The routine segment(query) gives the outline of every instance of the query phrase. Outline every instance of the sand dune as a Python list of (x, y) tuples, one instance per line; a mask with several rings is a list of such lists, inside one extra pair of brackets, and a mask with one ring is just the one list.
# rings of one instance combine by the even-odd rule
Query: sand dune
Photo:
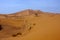
[(0, 14), (0, 27), (2, 27), (2, 29), (0, 31), (0, 40), (60, 40), (60, 14), (56, 14), (55, 12), (55, 14), (53, 13), (43, 12), (39, 10), (32, 10), (28, 9), (30, 10), (26, 10), (19, 12), (11, 14), (5, 14), (7, 15), (3, 14)]

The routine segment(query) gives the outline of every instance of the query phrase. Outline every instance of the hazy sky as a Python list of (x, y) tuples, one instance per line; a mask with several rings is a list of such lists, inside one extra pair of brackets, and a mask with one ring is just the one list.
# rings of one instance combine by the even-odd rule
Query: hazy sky
[(48, 12), (56, 12), (60, 13), (60, 0), (0, 0), (0, 13), (12, 13), (20, 11), (26, 9), (36, 9)]

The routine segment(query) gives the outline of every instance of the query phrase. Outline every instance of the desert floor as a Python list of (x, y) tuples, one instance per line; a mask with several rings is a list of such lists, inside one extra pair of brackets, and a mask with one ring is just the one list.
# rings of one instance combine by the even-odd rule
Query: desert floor
[(45, 13), (47, 14), (41, 13), (43, 14), (40, 14), (37, 16), (33, 14), (29, 16), (27, 16), (26, 15), (25, 20), (27, 20), (27, 23), (32, 24), (30, 25), (31, 27), (29, 32), (26, 32), (26, 34), (22, 36), (12, 37), (0, 39), (3, 40), (60, 40), (60, 14), (49, 14)]

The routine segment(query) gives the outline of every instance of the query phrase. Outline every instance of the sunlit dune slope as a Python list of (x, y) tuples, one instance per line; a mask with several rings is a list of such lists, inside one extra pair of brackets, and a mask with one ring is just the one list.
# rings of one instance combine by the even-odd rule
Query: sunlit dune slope
[[(18, 12), (14, 14), (6, 14), (6, 15), (0, 15), (0, 25), (2, 25), (3, 26), (3, 28), (6, 28), (4, 30), (2, 29), (3, 31), (0, 31), (0, 37), (2, 36), (1, 40), (60, 40), (60, 14), (57, 14), (55, 13), (55, 14), (54, 13), (47, 13), (47, 12), (43, 12), (39, 10), (24, 10), (25, 11)], [(18, 32), (23, 33), (14, 37), (14, 36), (11, 35), (18, 33)], [(19, 28), (21, 28), (19, 29)], [(22, 29), (20, 30), (20, 29)], [(8, 30), (8, 31), (7, 30)], [(16, 31), (17, 30), (17, 31)], [(3, 36), (2, 35), (3, 35)], [(7, 36), (6, 36), (7, 35)], [(6, 38), (5, 38), (6, 37)]]

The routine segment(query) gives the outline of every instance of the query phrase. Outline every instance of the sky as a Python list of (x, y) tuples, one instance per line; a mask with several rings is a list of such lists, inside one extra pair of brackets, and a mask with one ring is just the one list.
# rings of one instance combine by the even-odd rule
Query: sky
[(19, 11), (28, 9), (39, 10), (46, 12), (53, 12), (60, 13), (60, 0), (0, 0), (0, 14), (7, 14), (14, 13)]

